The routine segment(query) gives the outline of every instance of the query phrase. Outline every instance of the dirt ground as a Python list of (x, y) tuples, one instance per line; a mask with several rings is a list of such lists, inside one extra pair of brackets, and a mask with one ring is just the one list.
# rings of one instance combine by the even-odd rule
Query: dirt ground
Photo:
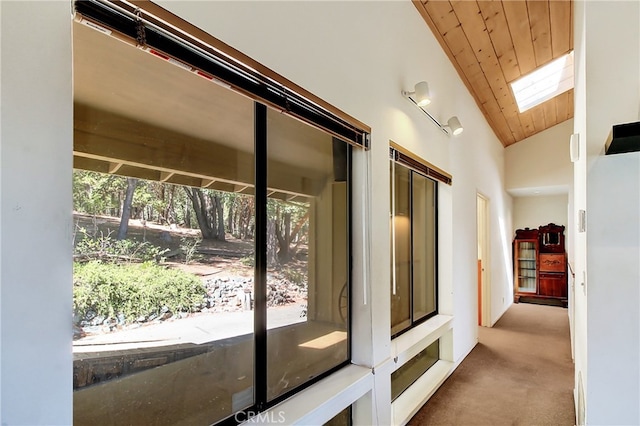
[[(157, 224), (134, 219), (130, 219), (129, 224), (127, 238), (142, 242), (146, 241), (156, 246), (167, 250), (165, 264), (202, 277), (224, 271), (237, 276), (253, 276), (254, 272), (253, 267), (246, 261), (252, 259), (254, 250), (253, 240), (239, 240), (227, 234), (227, 241), (205, 240), (198, 243), (196, 255), (187, 263), (186, 258), (181, 248), (184, 239), (194, 243), (199, 239), (201, 234), (199, 230)], [(81, 228), (89, 235), (116, 237), (120, 222), (119, 218), (108, 216), (95, 216), (78, 213), (74, 213), (74, 245), (84, 237)]]
[[(254, 274), (253, 262), (254, 252), (254, 240), (240, 240), (227, 235), (227, 241), (200, 241), (194, 256), (187, 263), (182, 247), (187, 242), (197, 242), (201, 235), (199, 230), (162, 225), (132, 219), (129, 223), (127, 238), (142, 242), (146, 241), (162, 249), (167, 250), (163, 264), (198, 276), (205, 282), (219, 279), (224, 282), (241, 278), (253, 278)], [(87, 235), (96, 237), (107, 236), (115, 240), (119, 227), (120, 218), (107, 216), (96, 216), (74, 213), (74, 245)], [(106, 333), (117, 339), (121, 339), (117, 335), (125, 336), (128, 328), (140, 326), (148, 333), (154, 327), (162, 327), (156, 323), (130, 324), (116, 330), (106, 331), (96, 327), (82, 329), (74, 328), (74, 341), (81, 345), (84, 340)], [(268, 280), (272, 282), (286, 279), (286, 272), (293, 270), (298, 274), (306, 275), (307, 262), (294, 260), (283, 267), (268, 270)], [(301, 316), (301, 306), (306, 306), (306, 294), (298, 294), (288, 304), (271, 309), (291, 311), (297, 322)], [(212, 321), (205, 319), (211, 316), (216, 317), (221, 313), (205, 309), (200, 312), (191, 313), (185, 316), (173, 317), (167, 322), (181, 322), (187, 318), (204, 317), (200, 321)], [(293, 321), (289, 317), (287, 321)]]
[[(199, 229), (190, 229), (164, 225), (132, 219), (129, 223), (127, 238), (142, 242), (146, 241), (166, 251), (163, 264), (198, 276), (204, 281), (215, 279), (223, 280), (254, 277), (254, 240), (239, 240), (227, 234), (227, 241), (208, 240), (198, 241), (196, 253), (188, 262), (181, 246), (185, 246), (185, 241), (194, 243), (201, 239)], [(115, 240), (119, 227), (120, 218), (108, 216), (97, 216), (74, 213), (74, 245), (83, 239), (85, 234), (91, 236), (109, 236)], [(284, 265), (267, 269), (268, 283), (287, 282), (292, 277), (307, 277), (307, 260), (294, 259)], [(306, 293), (294, 297), (293, 303), (306, 305)]]

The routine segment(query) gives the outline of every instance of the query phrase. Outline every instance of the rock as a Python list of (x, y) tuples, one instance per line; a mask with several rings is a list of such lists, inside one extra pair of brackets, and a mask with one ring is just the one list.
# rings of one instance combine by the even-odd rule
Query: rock
[(82, 328), (75, 324), (73, 324), (73, 340), (79, 339), (85, 337), (86, 335), (85, 331)]
[(88, 334), (96, 334), (100, 332), (101, 328), (100, 326), (89, 326), (87, 327), (83, 327), (83, 330)]
[(95, 316), (91, 322), (92, 327), (93, 326), (97, 326), (101, 324), (105, 321), (105, 317), (101, 316)]

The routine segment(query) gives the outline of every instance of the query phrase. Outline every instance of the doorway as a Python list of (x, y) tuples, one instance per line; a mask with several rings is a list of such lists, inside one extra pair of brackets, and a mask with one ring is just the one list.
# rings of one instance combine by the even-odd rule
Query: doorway
[(477, 192), (477, 271), (478, 321), (478, 326), (491, 326), (490, 272), (489, 263), (490, 248), (489, 239), (489, 198)]

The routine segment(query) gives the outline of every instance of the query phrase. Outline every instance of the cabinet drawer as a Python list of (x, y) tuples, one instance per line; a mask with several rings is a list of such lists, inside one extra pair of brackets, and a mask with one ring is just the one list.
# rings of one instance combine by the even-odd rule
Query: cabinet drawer
[(539, 268), (540, 272), (565, 272), (565, 257), (563, 253), (559, 254), (551, 253), (541, 253), (539, 256)]
[(568, 293), (567, 288), (567, 282), (565, 274), (547, 274), (541, 273), (539, 280), (539, 295), (544, 296), (557, 297), (566, 298)]

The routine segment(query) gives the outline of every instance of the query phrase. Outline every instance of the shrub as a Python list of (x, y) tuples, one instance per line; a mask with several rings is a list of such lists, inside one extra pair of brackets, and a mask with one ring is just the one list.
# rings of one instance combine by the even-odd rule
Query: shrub
[(83, 263), (74, 263), (74, 314), (81, 320), (99, 316), (107, 318), (114, 318), (119, 315), (124, 315), (125, 322), (130, 323), (142, 316), (147, 317), (167, 309), (173, 312), (192, 312), (204, 301), (206, 290), (198, 277), (179, 270), (169, 269), (153, 263), (125, 264), (102, 263), (96, 260)]
[(111, 238), (111, 231), (106, 235), (100, 233), (100, 235), (91, 236), (84, 228), (80, 228), (79, 231), (83, 238), (76, 244), (74, 252), (76, 258), (83, 260), (102, 259), (116, 262), (129, 261), (143, 262), (150, 261), (163, 261), (163, 256), (169, 249), (163, 249), (148, 242), (141, 242), (130, 239), (119, 240)]
[(254, 256), (248, 256), (240, 259), (240, 263), (245, 266), (252, 267), (254, 267), (255, 263), (255, 259)]
[(197, 253), (197, 249), (198, 245), (202, 242), (201, 238), (182, 237), (180, 240), (180, 248), (183, 254), (184, 258), (184, 263), (187, 264), (191, 263), (192, 261), (200, 259), (202, 256)]
[(295, 284), (299, 287), (304, 287), (307, 283), (307, 275), (302, 271), (297, 269), (285, 267), (281, 271), (284, 277), (290, 282)]

